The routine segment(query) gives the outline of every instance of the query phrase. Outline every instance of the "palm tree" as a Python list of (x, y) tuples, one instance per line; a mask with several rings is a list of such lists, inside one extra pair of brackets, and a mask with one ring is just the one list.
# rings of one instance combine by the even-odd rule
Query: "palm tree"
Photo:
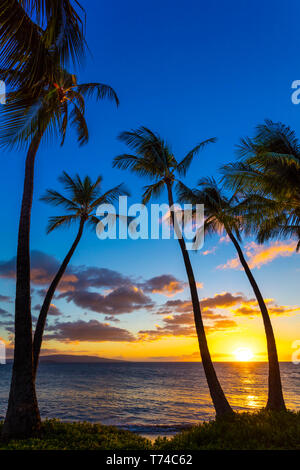
[(68, 194), (69, 195), (65, 196), (54, 190), (48, 190), (41, 200), (56, 206), (61, 206), (66, 209), (67, 213), (66, 215), (51, 217), (47, 229), (47, 234), (58, 228), (69, 226), (77, 221), (79, 225), (77, 234), (73, 243), (51, 283), (48, 289), (43, 302), (37, 322), (34, 335), (33, 350), (34, 375), (36, 376), (38, 365), (41, 347), (47, 316), (53, 296), (78, 245), (82, 236), (85, 224), (95, 229), (100, 220), (95, 215), (95, 211), (98, 205), (107, 203), (112, 204), (122, 195), (128, 194), (121, 184), (109, 190), (102, 194), (101, 189), (102, 178), (100, 175), (94, 182), (87, 176), (82, 180), (78, 174), (75, 178), (71, 178), (65, 171), (59, 179)]
[[(204, 204), (205, 218), (204, 229), (206, 233), (212, 234), (226, 232), (233, 244), (236, 250), (241, 263), (253, 290), (259, 306), (263, 320), (266, 335), (269, 365), (267, 409), (279, 411), (286, 409), (283, 396), (278, 357), (275, 338), (268, 310), (256, 281), (249, 267), (239, 243), (241, 240), (240, 232), (243, 227), (243, 218), (240, 214), (241, 210), (239, 206), (239, 202), (236, 193), (229, 199), (218, 186), (214, 178), (203, 178), (198, 183), (199, 189), (190, 189), (182, 184), (178, 184), (179, 197), (181, 201), (189, 202), (193, 204)], [(237, 208), (239, 215), (234, 215)], [(246, 206), (246, 200), (241, 203)]]
[(262, 243), (271, 238), (283, 238), (292, 237), (297, 239), (297, 251), (300, 247), (300, 143), (294, 131), (289, 127), (280, 122), (276, 123), (269, 120), (257, 127), (254, 137), (242, 139), (238, 149), (239, 161), (226, 165), (222, 168), (226, 187), (236, 191), (242, 191), (247, 194), (247, 203), (241, 208), (254, 229), (258, 227), (258, 241)]
[(80, 63), (83, 59), (86, 46), (84, 37), (85, 13), (79, 2), (75, 0), (26, 0), (26, 2), (19, 0), (1, 0), (0, 17), (0, 71), (1, 79), (14, 88), (31, 89), (31, 94), (38, 95), (40, 87), (51, 78), (53, 82), (56, 66), (69, 66), (71, 61), (73, 64)]
[(58, 68), (55, 83), (50, 82), (37, 97), (22, 95), (18, 92), (12, 92), (8, 97), (6, 106), (2, 107), (2, 120), (0, 128), (0, 146), (11, 146), (28, 147), (25, 165), (25, 175), (18, 238), (16, 284), (15, 321), (15, 343), (12, 379), (7, 413), (3, 429), (4, 437), (25, 436), (33, 434), (40, 428), (40, 418), (36, 398), (33, 368), (31, 303), (30, 294), (30, 227), (33, 190), (35, 158), (41, 141), (47, 137), (56, 136), (59, 132), (63, 144), (68, 124), (75, 128), (79, 145), (85, 144), (88, 140), (88, 128), (85, 119), (85, 97), (95, 93), (98, 99), (108, 98), (113, 100), (118, 104), (117, 95), (111, 87), (99, 83), (77, 84), (76, 76)]
[(210, 393), (218, 417), (233, 412), (227, 400), (217, 377), (211, 358), (207, 343), (200, 307), (197, 289), (193, 271), (188, 252), (184, 240), (181, 236), (174, 210), (173, 189), (173, 185), (176, 180), (174, 174), (185, 175), (195, 155), (208, 144), (215, 141), (214, 137), (199, 144), (195, 147), (178, 163), (171, 150), (166, 143), (161, 137), (145, 127), (141, 127), (136, 130), (121, 133), (119, 139), (130, 147), (135, 153), (134, 155), (128, 154), (118, 155), (114, 160), (113, 166), (122, 169), (128, 169), (141, 176), (147, 177), (153, 180), (153, 184), (145, 187), (145, 191), (143, 195), (143, 203), (147, 203), (152, 196), (159, 196), (165, 187), (167, 189), (169, 205), (171, 214), (171, 220), (177, 235), (186, 270), (190, 288), (196, 329), (202, 361)]

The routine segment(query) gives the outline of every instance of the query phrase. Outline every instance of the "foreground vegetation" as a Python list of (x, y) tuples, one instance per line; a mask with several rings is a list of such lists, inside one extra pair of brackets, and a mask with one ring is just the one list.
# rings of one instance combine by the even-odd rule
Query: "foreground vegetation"
[(47, 420), (42, 422), (42, 435), (38, 438), (30, 438), (22, 440), (10, 440), (8, 443), (0, 442), (0, 450), (122, 450), (145, 450), (150, 448), (150, 442), (146, 439), (138, 435), (128, 431), (124, 431), (112, 426), (106, 426), (98, 424), (82, 423), (66, 423), (56, 420)]
[(202, 423), (189, 429), (179, 433), (170, 439), (160, 437), (153, 443), (143, 437), (128, 431), (124, 431), (112, 426), (106, 426), (98, 424), (80, 423), (63, 423), (57, 420), (47, 420), (42, 423), (42, 437), (19, 440), (12, 440), (8, 442), (0, 442), (0, 450), (158, 450), (162, 451), (193, 450), (270, 450), (275, 449), (300, 450), (300, 412), (273, 412), (261, 411), (257, 413), (240, 413), (232, 417)]
[(300, 413), (288, 412), (275, 412), (261, 411), (257, 413), (240, 413), (226, 419), (205, 422), (184, 431), (176, 435), (170, 440), (160, 438), (156, 440), (155, 447), (163, 451), (184, 450), (264, 450), (287, 449), (291, 450), (300, 449)]

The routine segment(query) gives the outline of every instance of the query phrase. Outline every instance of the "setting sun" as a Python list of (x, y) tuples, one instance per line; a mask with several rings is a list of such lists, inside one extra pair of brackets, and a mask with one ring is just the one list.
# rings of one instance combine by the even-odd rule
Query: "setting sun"
[(252, 360), (254, 356), (253, 352), (248, 348), (240, 348), (235, 351), (234, 350), (234, 355), (237, 361), (242, 362), (247, 362)]

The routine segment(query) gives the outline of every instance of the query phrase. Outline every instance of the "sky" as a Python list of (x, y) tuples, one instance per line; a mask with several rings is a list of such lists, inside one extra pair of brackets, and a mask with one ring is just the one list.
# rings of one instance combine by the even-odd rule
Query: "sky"
[[(76, 227), (46, 234), (47, 217), (61, 214), (58, 208), (49, 207), (39, 200), (47, 188), (62, 190), (57, 179), (64, 170), (73, 175), (103, 176), (103, 191), (124, 182), (131, 193), (129, 205), (141, 201), (142, 188), (148, 181), (112, 167), (113, 158), (127, 149), (117, 138), (120, 132), (144, 125), (157, 132), (167, 140), (177, 158), (181, 158), (200, 141), (217, 136), (217, 142), (208, 146), (194, 161), (185, 179), (186, 184), (194, 187), (202, 176), (218, 176), (220, 166), (236, 159), (235, 148), (241, 137), (253, 134), (255, 126), (267, 118), (289, 124), (300, 136), (300, 106), (291, 103), (292, 81), (300, 79), (298, 25), (300, 6), (296, 0), (285, 2), (274, 0), (235, 1), (155, 0), (147, 2), (113, 0), (109, 2), (83, 0), (87, 15), (86, 36), (90, 51), (83, 66), (77, 70), (78, 82), (100, 82), (110, 84), (116, 91), (121, 102), (118, 109), (109, 101), (89, 100), (85, 106), (90, 135), (89, 144), (79, 148), (73, 132), (69, 131), (64, 147), (59, 147), (59, 140), (42, 144), (37, 156), (31, 235), (32, 263), (32, 313), (36, 317), (46, 289), (75, 238)], [(87, 229), (53, 301), (44, 344), (44, 353), (89, 354), (112, 358), (143, 361), (198, 361), (199, 353), (193, 322), (186, 275), (177, 240), (99, 240), (94, 232)], [(234, 248), (224, 235), (205, 239), (203, 250), (191, 254), (211, 353), (214, 361), (229, 361), (241, 358), (237, 351), (247, 350), (255, 361), (266, 360), (266, 346), (262, 322), (249, 284), (237, 260)], [(293, 240), (274, 241), (262, 247), (252, 238), (243, 242), (244, 251), (269, 308), (276, 336), (280, 360), (290, 362), (296, 341), (300, 339), (299, 259)], [(17, 232), (24, 171), (25, 151), (2, 151), (2, 218), (0, 268), (0, 336), (11, 349)], [(167, 202), (165, 193), (159, 202)]]

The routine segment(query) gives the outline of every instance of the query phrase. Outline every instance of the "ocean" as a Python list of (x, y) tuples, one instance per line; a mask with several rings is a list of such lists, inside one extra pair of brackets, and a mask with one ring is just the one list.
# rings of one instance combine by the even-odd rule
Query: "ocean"
[[(108, 425), (113, 425), (149, 436), (171, 435), (188, 426), (215, 417), (201, 363), (123, 363), (73, 364), (41, 364), (37, 382), (38, 399), (42, 418), (57, 418), (68, 422), (75, 421), (99, 422)], [(261, 408), (266, 404), (267, 388), (267, 372), (268, 368), (266, 363), (239, 363), (215, 363), (219, 379), (233, 408), (240, 411), (251, 411)], [(281, 363), (282, 380), (287, 407), (293, 410), (300, 410), (300, 366), (289, 363)], [(11, 370), (11, 365), (0, 365), (0, 419), (4, 418), (7, 403)]]

